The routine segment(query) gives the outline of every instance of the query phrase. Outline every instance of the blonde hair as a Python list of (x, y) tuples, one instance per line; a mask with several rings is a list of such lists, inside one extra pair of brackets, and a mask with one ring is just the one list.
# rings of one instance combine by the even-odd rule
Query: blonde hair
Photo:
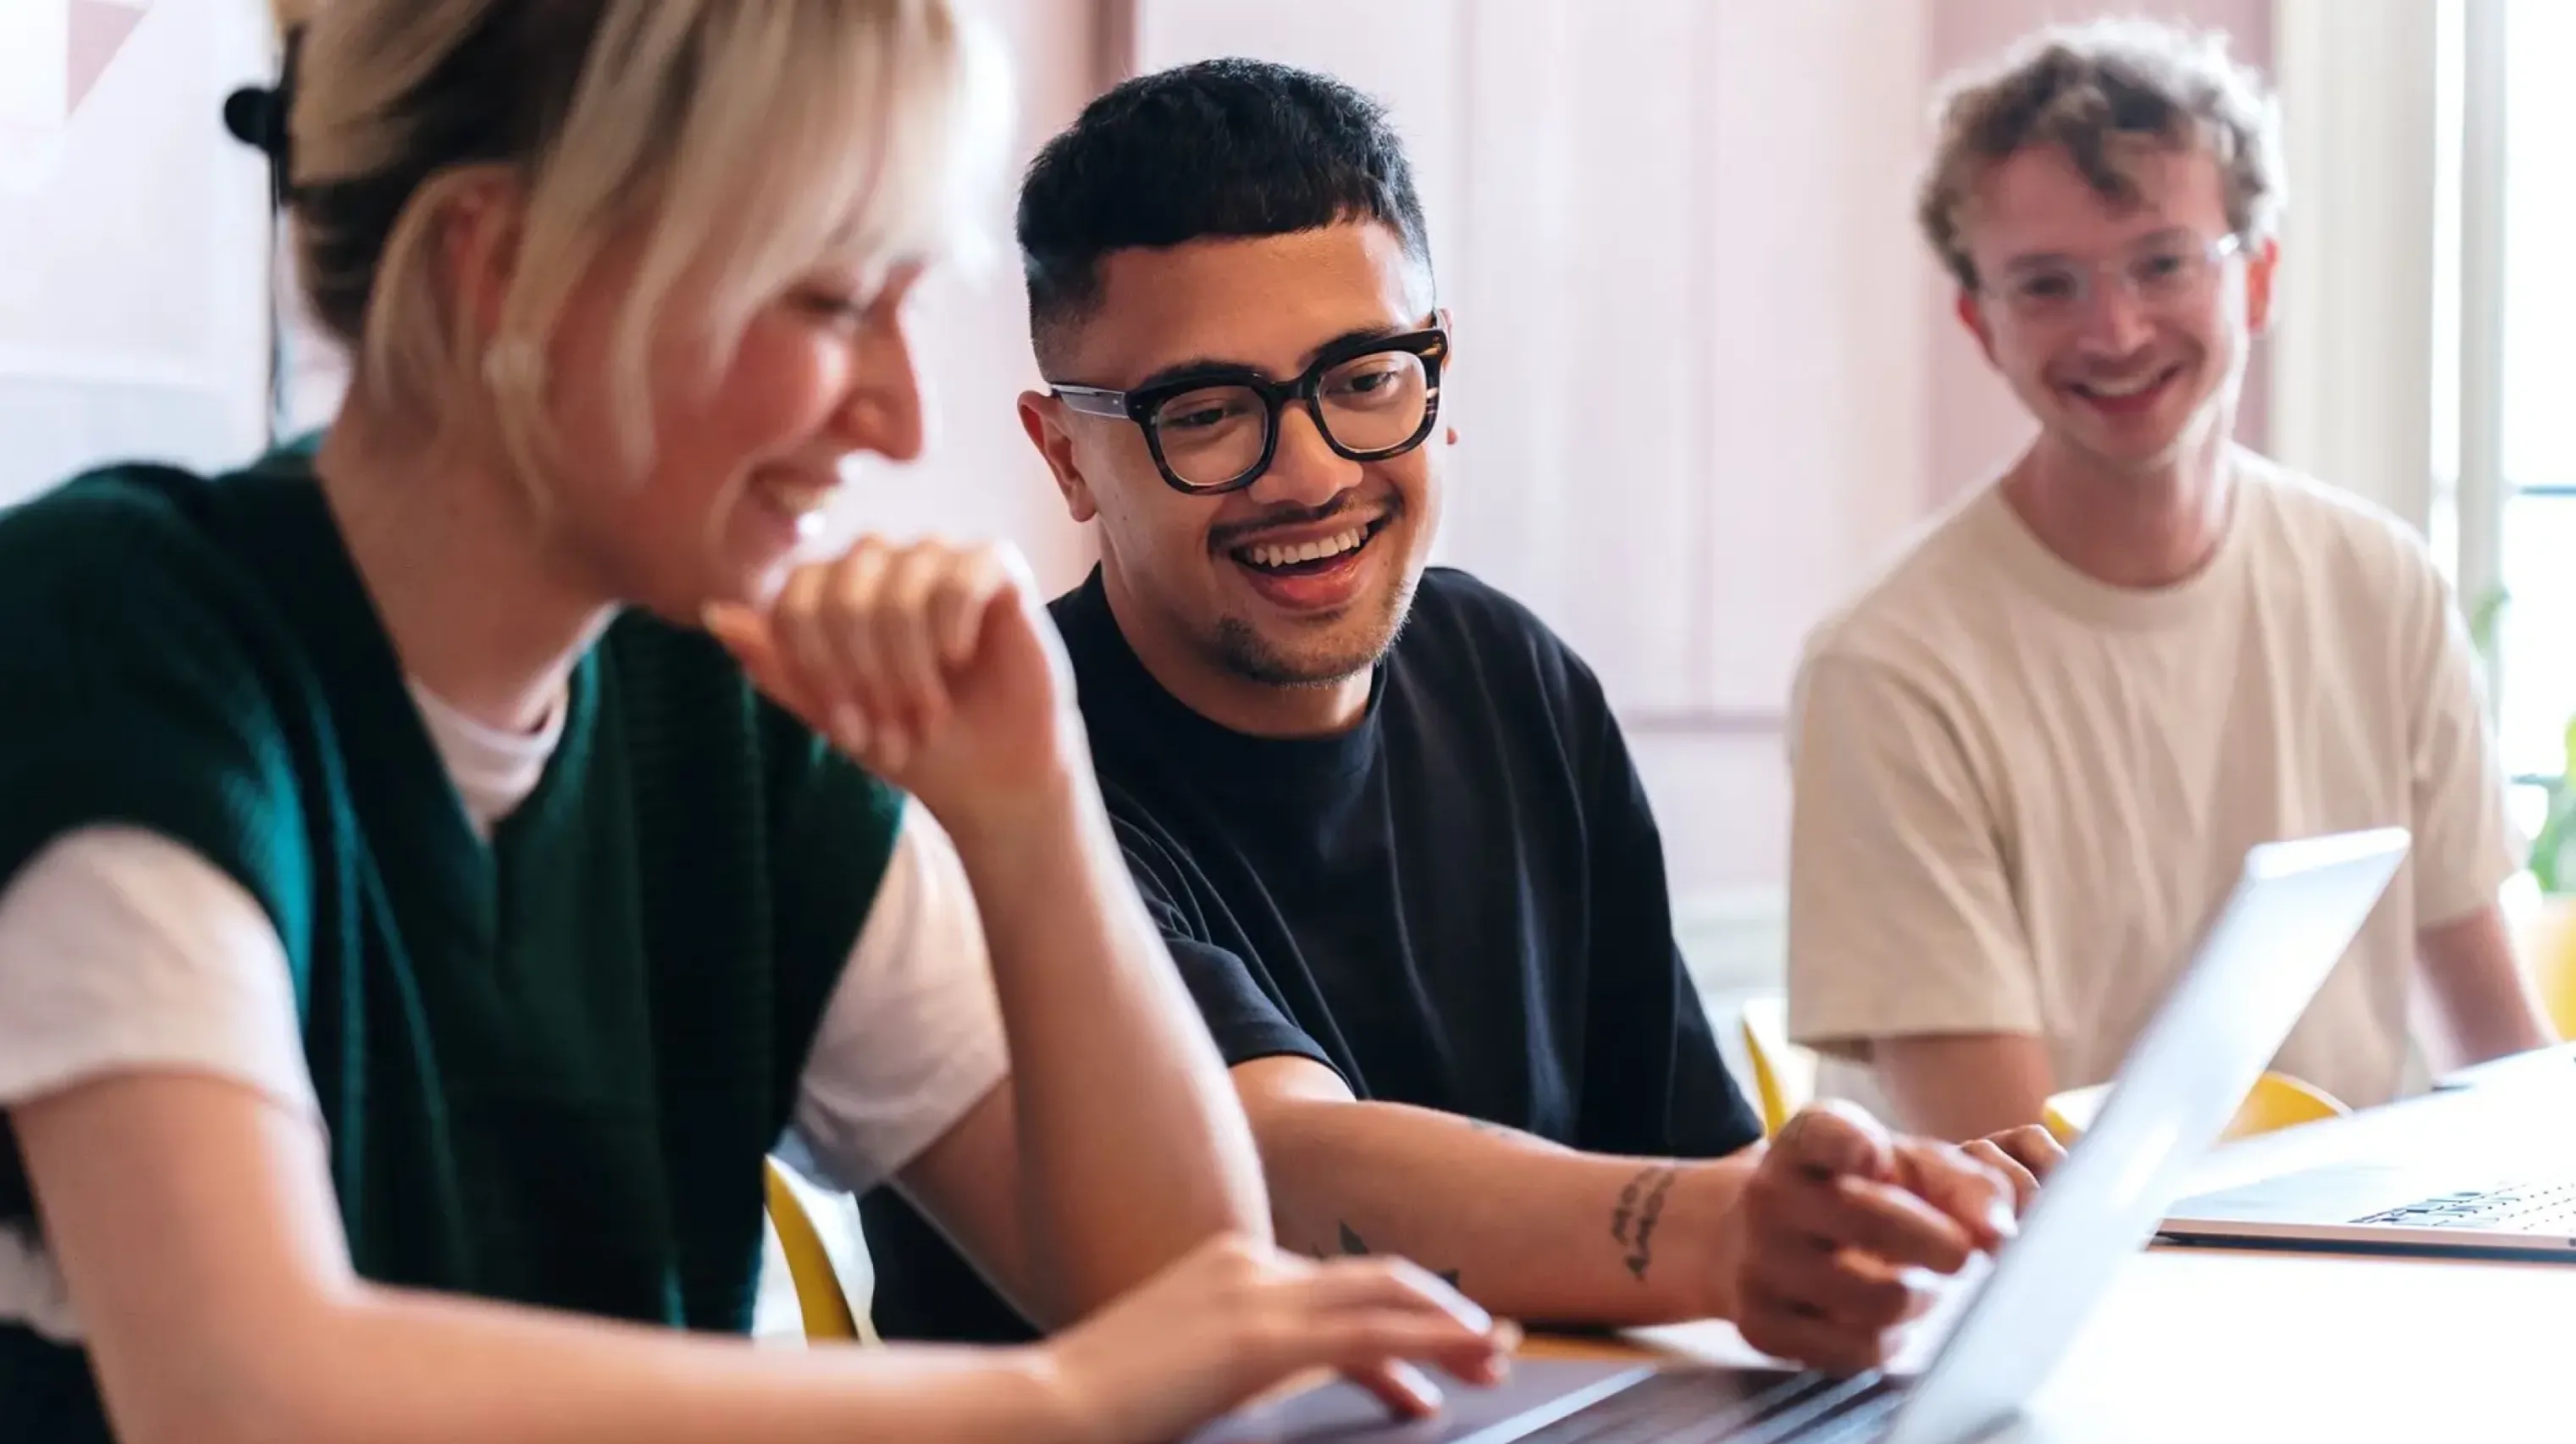
[[(532, 487), (551, 471), (542, 356), (570, 293), (613, 237), (642, 236), (635, 282), (615, 323), (610, 400), (629, 467), (645, 465), (653, 443), (644, 360), (675, 282), (693, 272), (714, 279), (705, 364), (718, 366), (758, 308), (818, 262), (856, 262), (874, 279), (896, 264), (981, 240), (969, 219), (979, 181), (994, 171), (1008, 107), (995, 50), (942, 0), (275, 0), (281, 21), (298, 28), (287, 169), (300, 283), (317, 320), (351, 349), (367, 399), (397, 419), (429, 425), (458, 404), (484, 405)], [(434, 251), (440, 214), (463, 190), (495, 172), (513, 180), (524, 200), (515, 263), (494, 334), (483, 336), (438, 282)]]
[(2278, 105), (2256, 70), (2229, 59), (2226, 36), (2131, 18), (2043, 29), (1991, 68), (1952, 79), (1937, 104), (1939, 139), (1918, 196), (1917, 221), (1934, 252), (1963, 288), (1976, 289), (1979, 280), (1962, 238), (1962, 212), (1988, 170), (2028, 146), (2060, 147), (2099, 194), (2116, 203), (2134, 202), (2138, 185), (2126, 168), (2142, 150), (2202, 151), (2221, 168), (2230, 230), (2251, 242), (2271, 238), (2283, 200)]

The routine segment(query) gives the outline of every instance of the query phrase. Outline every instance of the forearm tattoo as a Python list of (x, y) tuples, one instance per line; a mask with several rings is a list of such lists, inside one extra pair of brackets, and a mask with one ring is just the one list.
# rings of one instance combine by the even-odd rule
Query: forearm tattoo
[(1626, 1251), (1623, 1261), (1635, 1279), (1643, 1282), (1652, 1263), (1652, 1242), (1669, 1191), (1678, 1174), (1678, 1168), (1669, 1164), (1655, 1164), (1642, 1170), (1625, 1184), (1612, 1213), (1611, 1235)]

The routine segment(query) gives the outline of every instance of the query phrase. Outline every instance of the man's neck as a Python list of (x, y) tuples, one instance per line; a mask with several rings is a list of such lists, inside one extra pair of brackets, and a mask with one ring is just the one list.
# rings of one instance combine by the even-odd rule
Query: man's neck
[(1129, 647), (1154, 681), (1191, 711), (1231, 731), (1254, 737), (1287, 739), (1337, 736), (1357, 726), (1365, 714), (1373, 680), (1367, 670), (1335, 682), (1309, 686), (1283, 686), (1246, 678), (1211, 661), (1183, 639), (1144, 624), (1143, 608), (1119, 581), (1114, 570), (1104, 569), (1104, 588), (1113, 620)]
[(2161, 589), (2186, 581), (2208, 565), (2225, 537), (2236, 489), (2236, 453), (2223, 428), (2213, 428), (2208, 439), (2187, 444), (2169, 463), (2141, 473), (2116, 471), (2043, 435), (2003, 481), (2005, 500), (2043, 545), (2073, 568), (2106, 585), (2137, 590)]
[(316, 459), (321, 485), (344, 540), (408, 677), (462, 713), (497, 730), (530, 731), (541, 725), (576, 661), (612, 615), (612, 607), (567, 585), (547, 561), (537, 525), (511, 479), (438, 446), (409, 450), (387, 442), (381, 427), (351, 409), (333, 427)]

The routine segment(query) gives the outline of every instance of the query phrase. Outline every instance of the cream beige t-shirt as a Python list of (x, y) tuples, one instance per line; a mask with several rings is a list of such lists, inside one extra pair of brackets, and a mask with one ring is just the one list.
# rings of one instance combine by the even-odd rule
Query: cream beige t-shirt
[(2418, 931), (2486, 906), (2517, 864), (2472, 647), (2447, 587), (2415, 533), (2366, 503), (2240, 451), (2238, 495), (2220, 551), (2194, 579), (2157, 592), (2109, 588), (2049, 553), (1991, 485), (1951, 509), (1869, 591), (1810, 637), (1794, 700), (1788, 1016), (1792, 1037), (1829, 1054), (1819, 1086), (1878, 1104), (1853, 1044), (1879, 1037), (1998, 1031), (2043, 1037), (2061, 1089), (2110, 1078), (2236, 880), (2248, 847), (2273, 839), (2394, 824), (2414, 831), (2410, 860), (2274, 1064), (2358, 1107), (2394, 1097), (2407, 1068), (2409, 1002)]

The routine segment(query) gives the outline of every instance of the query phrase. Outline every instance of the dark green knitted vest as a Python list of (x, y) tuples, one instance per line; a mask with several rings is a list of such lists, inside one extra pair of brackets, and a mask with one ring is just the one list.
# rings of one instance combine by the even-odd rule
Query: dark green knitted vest
[[(814, 1032), (889, 858), (902, 800), (753, 695), (738, 669), (707, 639), (633, 614), (616, 623), (576, 670), (563, 740), (536, 792), (484, 844), (463, 813), (304, 459), (283, 455), (216, 482), (146, 467), (94, 474), (0, 517), (0, 768), (0, 882), (72, 828), (137, 823), (189, 846), (242, 884), (275, 921), (294, 972), (307, 1058), (329, 1130), (333, 1179), (356, 1268), (371, 1279), (696, 1329), (748, 1328), (762, 1235), (762, 1157), (782, 1133)], [(15, 1442), (108, 1438), (84, 1354), (0, 1325), (0, 1433)], [(18, 1140), (0, 1124), (0, 1221), (33, 1216)]]

